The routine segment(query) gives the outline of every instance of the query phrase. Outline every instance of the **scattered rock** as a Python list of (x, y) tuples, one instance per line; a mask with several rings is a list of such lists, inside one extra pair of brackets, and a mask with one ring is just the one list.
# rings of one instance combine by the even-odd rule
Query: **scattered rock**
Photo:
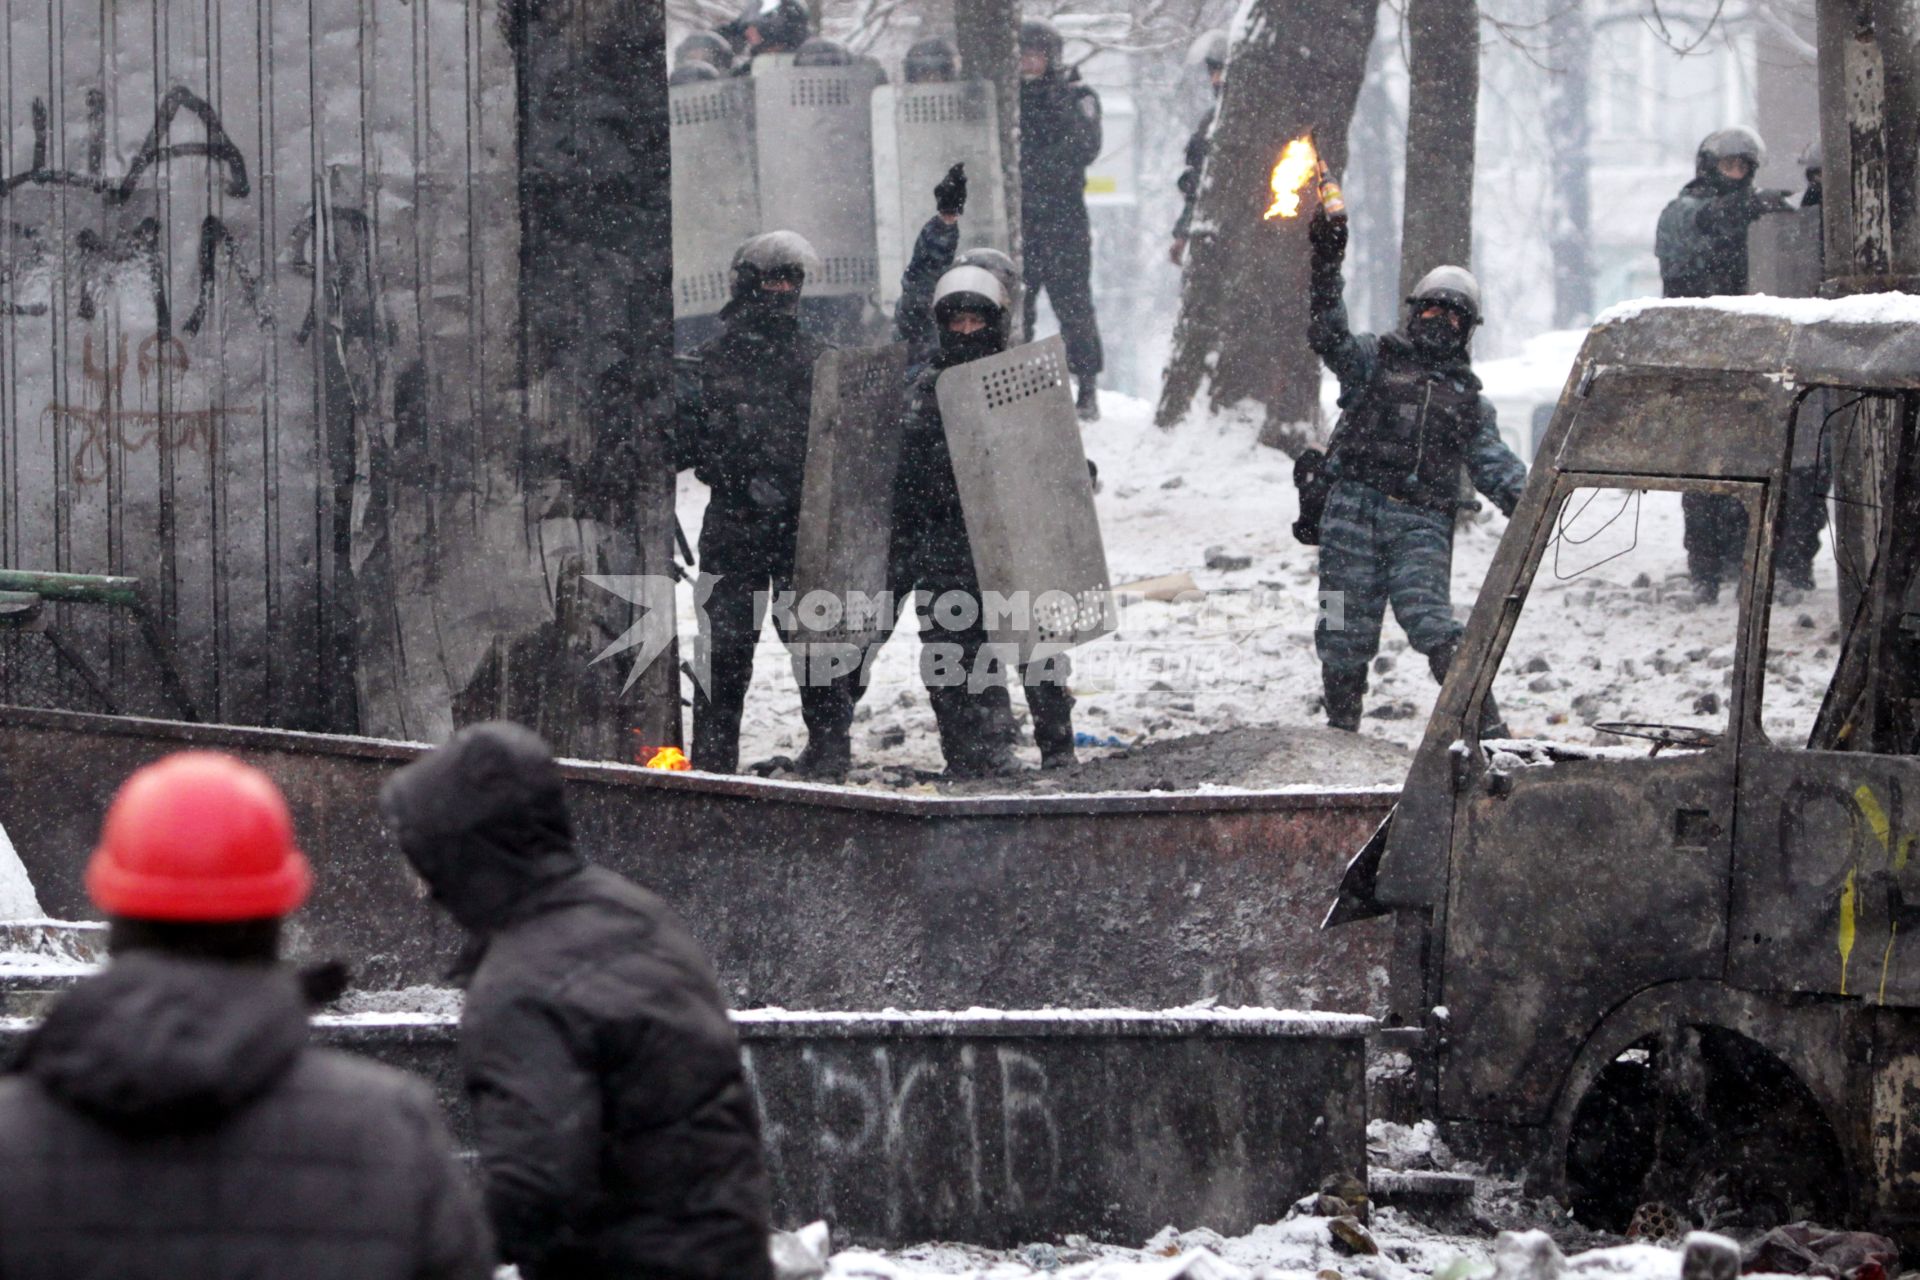
[(1549, 692), (1557, 688), (1557, 683), (1554, 677), (1547, 675), (1542, 675), (1534, 678), (1527, 686), (1530, 691), (1540, 693)]
[(1395, 659), (1391, 654), (1382, 653), (1377, 655), (1373, 661), (1374, 672), (1383, 674), (1392, 670), (1395, 665)]
[(1328, 1224), (1334, 1251), (1350, 1256), (1378, 1255), (1381, 1249), (1366, 1229), (1355, 1218), (1342, 1216), (1331, 1219)]
[(1522, 672), (1530, 674), (1547, 672), (1551, 670), (1550, 663), (1544, 655), (1535, 655), (1523, 665)]
[(1796, 627), (1804, 629), (1812, 629), (1817, 625), (1813, 617), (1808, 614), (1800, 614), (1796, 621)]
[(1368, 717), (1385, 720), (1395, 720), (1410, 719), (1417, 715), (1417, 707), (1410, 701), (1394, 701), (1378, 705), (1365, 713)]
[(1701, 662), (1706, 660), (1711, 656), (1712, 650), (1708, 647), (1701, 647), (1688, 650), (1685, 656), (1689, 662)]
[(1555, 1280), (1565, 1272), (1565, 1259), (1551, 1237), (1541, 1229), (1521, 1232), (1502, 1231), (1497, 1237), (1494, 1246), (1494, 1265), (1493, 1280)]
[(1631, 585), (1635, 588), (1647, 588), (1653, 585), (1649, 574), (1643, 571), (1634, 579)]
[(1229, 554), (1223, 546), (1214, 546), (1206, 549), (1204, 557), (1206, 567), (1210, 570), (1227, 572), (1249, 569), (1253, 562), (1252, 556)]
[(1693, 713), (1699, 715), (1716, 715), (1720, 713), (1721, 707), (1720, 695), (1712, 690), (1699, 695), (1693, 702)]
[(904, 745), (907, 739), (907, 731), (902, 727), (895, 726), (879, 731), (875, 736), (875, 746), (880, 749), (893, 749)]
[(1162, 482), (1160, 488), (1164, 490), (1174, 490), (1183, 487), (1184, 482), (1183, 477), (1176, 475)]
[(1174, 692), (1173, 686), (1165, 681), (1155, 680), (1149, 686), (1149, 692)]

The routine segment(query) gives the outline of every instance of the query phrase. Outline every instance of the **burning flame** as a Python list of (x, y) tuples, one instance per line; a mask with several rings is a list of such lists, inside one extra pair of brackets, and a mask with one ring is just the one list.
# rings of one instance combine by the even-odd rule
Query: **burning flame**
[(655, 749), (645, 762), (645, 767), (652, 769), (683, 771), (692, 769), (691, 761), (679, 747), (669, 745)]
[(1271, 172), (1270, 181), (1273, 203), (1263, 216), (1264, 221), (1277, 217), (1292, 218), (1299, 215), (1304, 190), (1321, 172), (1321, 164), (1310, 134), (1288, 141)]

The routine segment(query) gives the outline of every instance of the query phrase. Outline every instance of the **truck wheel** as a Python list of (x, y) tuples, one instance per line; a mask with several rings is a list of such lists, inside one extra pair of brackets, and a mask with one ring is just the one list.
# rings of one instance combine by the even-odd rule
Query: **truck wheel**
[(1747, 1036), (1715, 1026), (1682, 1026), (1639, 1040), (1605, 1067), (1576, 1109), (1565, 1155), (1570, 1206), (1577, 1220), (1594, 1227), (1623, 1232), (1641, 1205), (1666, 1205), (1694, 1227), (1728, 1230), (1764, 1228), (1804, 1218), (1835, 1222), (1847, 1208), (1845, 1167), (1839, 1143), (1812, 1095), (1780, 1060)]

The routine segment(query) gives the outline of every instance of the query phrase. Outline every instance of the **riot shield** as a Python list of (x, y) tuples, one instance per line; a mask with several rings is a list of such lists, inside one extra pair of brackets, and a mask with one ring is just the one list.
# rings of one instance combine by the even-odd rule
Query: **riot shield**
[(797, 639), (809, 642), (851, 642), (862, 647), (876, 640), (893, 622), (893, 608), (885, 601), (894, 478), (899, 462), (906, 344), (875, 348), (845, 348), (826, 352), (815, 364), (808, 445), (797, 534), (793, 583), (799, 627)]
[(1020, 662), (1032, 660), (1036, 646), (1058, 649), (1093, 639), (1114, 629), (1110, 583), (1080, 431), (1069, 389), (1063, 341), (1058, 335), (992, 357), (956, 366), (940, 374), (936, 390), (983, 599), (983, 620), (992, 643), (1017, 645)]
[(676, 319), (716, 314), (729, 298), (729, 271), (732, 256), (742, 242), (762, 229), (755, 169), (753, 95), (745, 78), (681, 84), (669, 88), (674, 314)]
[(874, 184), (880, 304), (890, 313), (900, 295), (900, 281), (921, 226), (935, 213), (932, 191), (953, 163), (965, 163), (969, 189), (967, 207), (959, 225), (961, 233), (960, 252), (981, 246), (1007, 250), (1009, 242), (994, 88), (984, 80), (880, 87), (872, 95)]
[(871, 94), (880, 74), (870, 66), (812, 67), (776, 67), (747, 78), (754, 94), (761, 227), (756, 230), (793, 230), (810, 240), (823, 262), (822, 280), (806, 283), (809, 297), (869, 297), (877, 281), (873, 199)]

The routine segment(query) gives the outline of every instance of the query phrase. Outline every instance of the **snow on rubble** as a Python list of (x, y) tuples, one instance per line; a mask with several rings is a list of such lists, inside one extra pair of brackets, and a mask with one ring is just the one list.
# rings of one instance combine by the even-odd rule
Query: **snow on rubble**
[[(1066, 790), (1153, 790), (1240, 787), (1398, 785), (1438, 692), (1426, 666), (1389, 614), (1359, 736), (1325, 730), (1319, 708), (1320, 674), (1311, 634), (1318, 609), (1317, 552), (1291, 536), (1297, 508), (1291, 457), (1257, 443), (1254, 424), (1242, 414), (1197, 415), (1168, 432), (1154, 427), (1150, 402), (1103, 392), (1103, 418), (1083, 431), (1102, 484), (1096, 499), (1111, 573), (1122, 600), (1119, 631), (1074, 651), (1075, 722), (1086, 777)], [(1497, 688), (1516, 734), (1537, 735), (1550, 719), (1673, 721), (1728, 694), (1736, 604), (1730, 590), (1717, 605), (1694, 608), (1689, 592), (1678, 494), (1647, 493), (1634, 510), (1639, 572), (1624, 578), (1606, 564), (1564, 579), (1543, 572), (1535, 598), (1557, 612), (1552, 644), (1523, 655), (1525, 678)], [(909, 614), (879, 658), (855, 723), (853, 783), (928, 788), (923, 776), (942, 767), (932, 714), (918, 676), (918, 639)], [(1791, 604), (1776, 600), (1766, 713), (1769, 723), (1808, 721), (1832, 670), (1835, 564), (1823, 547), (1812, 594)], [(1534, 409), (1557, 399), (1582, 334), (1542, 334), (1518, 357), (1480, 365), (1510, 445), (1530, 457)], [(764, 633), (742, 729), (742, 761), (797, 755), (804, 742), (797, 687), (784, 649), (770, 627)], [(1489, 506), (1462, 524), (1456, 537), (1451, 579), (1456, 616), (1466, 619), (1507, 525)], [(690, 538), (696, 538), (706, 490), (688, 474), (680, 482), (680, 513)], [(1037, 773), (1015, 785), (1026, 790), (1062, 789), (1062, 781)], [(682, 587), (682, 635), (696, 631), (691, 591)], [(1023, 731), (1022, 759), (1036, 765), (1037, 753)], [(1585, 733), (1594, 746), (1623, 745), (1620, 739)], [(1016, 691), (1012, 703), (1025, 731), (1026, 709)]]

